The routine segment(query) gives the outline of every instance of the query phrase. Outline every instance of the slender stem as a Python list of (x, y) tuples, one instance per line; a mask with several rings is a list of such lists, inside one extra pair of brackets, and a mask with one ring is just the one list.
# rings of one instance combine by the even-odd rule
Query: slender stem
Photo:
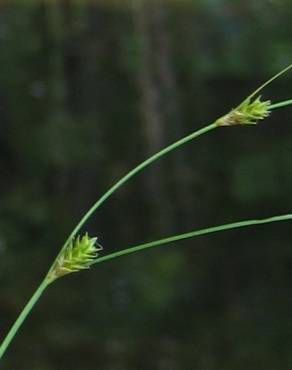
[[(67, 246), (70, 240), (75, 237), (78, 232), (95, 211), (117, 190), (134, 176), (140, 172), (149, 165), (157, 160), (166, 154), (186, 143), (218, 127), (218, 125), (215, 120), (215, 122), (203, 128), (198, 130), (168, 146), (144, 161), (124, 176), (99, 198), (93, 205), (85, 214), (73, 230), (65, 242), (60, 251), (57, 257), (60, 255)], [(258, 93), (265, 87), (285, 73), (292, 68), (292, 63), (285, 68), (273, 76), (268, 80), (261, 85), (250, 94), (245, 100), (250, 99)], [(270, 106), (269, 109), (274, 109), (282, 107), (290, 104), (290, 100), (283, 102), (277, 103)], [(48, 273), (50, 273), (54, 266), (54, 263), (53, 263)]]
[(135, 175), (142, 171), (143, 169), (159, 159), (166, 154), (176, 149), (186, 143), (214, 129), (218, 126), (214, 123), (196, 131), (185, 137), (168, 146), (152, 156), (141, 163), (123, 177), (108, 190), (86, 213), (77, 225), (71, 234), (69, 239), (76, 235), (76, 234), (87, 220), (112, 194), (128, 181)]
[(32, 296), (26, 305), (9, 331), (5, 338), (1, 344), (0, 349), (0, 359), (2, 358), (11, 342), (21, 326), (31, 311), (34, 306), (40, 298), (46, 288), (47, 288), (48, 284), (46, 280), (47, 279), (44, 279)]
[(269, 110), (277, 109), (280, 108), (290, 105), (292, 105), (292, 99), (284, 101), (283, 101), (273, 104), (269, 106)]
[(266, 81), (251, 93), (245, 100), (251, 99), (252, 98), (265, 88), (267, 86), (273, 82), (273, 81), (277, 79), (282, 75), (286, 73), (286, 72), (292, 68), (292, 64), (289, 65), (273, 76), (268, 80)]
[[(59, 256), (66, 247), (71, 239), (76, 236), (78, 232), (86, 222), (99, 207), (116, 191), (123, 185), (142, 170), (168, 153), (176, 149), (186, 143), (214, 129), (218, 127), (217, 123), (213, 123), (202, 128), (179, 140), (163, 149), (144, 161), (129, 172), (117, 182), (100, 197), (85, 214), (73, 230), (65, 242), (59, 253), (57, 257)], [(269, 83), (270, 83), (291, 68), (292, 64), (286, 68), (273, 77), (252, 93), (249, 97), (251, 97), (259, 91)], [(283, 107), (292, 104), (292, 99), (270, 105), (269, 109), (271, 110)], [(48, 275), (52, 269), (54, 265), (54, 263), (49, 270)]]
[(94, 263), (99, 263), (103, 262), (119, 257), (134, 253), (143, 250), (159, 246), (194, 237), (223, 231), (233, 229), (269, 223), (276, 222), (292, 220), (292, 214), (288, 214), (286, 215), (276, 216), (268, 218), (255, 220), (248, 220), (242, 221), (211, 227), (190, 232), (150, 242), (142, 244), (132, 247), (98, 258)]
[[(213, 123), (200, 129), (166, 147), (160, 151), (144, 161), (129, 172), (117, 182), (108, 190), (97, 201), (85, 214), (71, 233), (61, 250), (59, 256), (66, 247), (68, 243), (78, 232), (85, 223), (98, 208), (116, 191), (124, 184), (128, 181), (134, 176), (140, 172), (146, 167), (168, 153), (176, 149), (186, 143), (214, 129), (218, 127), (215, 123)], [(49, 274), (53, 267), (52, 265)]]

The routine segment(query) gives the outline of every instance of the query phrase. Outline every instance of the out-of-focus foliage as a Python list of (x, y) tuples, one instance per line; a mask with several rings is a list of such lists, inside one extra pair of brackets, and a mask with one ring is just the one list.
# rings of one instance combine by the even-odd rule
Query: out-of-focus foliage
[[(135, 1), (106, 3), (99, 1), (8, 1), (0, 6), (0, 273), (0, 336), (5, 333), (37, 283), (44, 274), (68, 234), (90, 204), (118, 178), (147, 156), (165, 145), (226, 113), (262, 82), (292, 61), (291, 31), (292, 6), (290, 0)], [(17, 337), (2, 364), (2, 369), (37, 370), (85, 369), (128, 370), (179, 370), (183, 369), (264, 370), (290, 369), (292, 360), (291, 282), (292, 241), (289, 224), (278, 224), (196, 239), (99, 265), (87, 272), (63, 279), (49, 289)], [(88, 225), (89, 235), (98, 235), (106, 253), (137, 243), (196, 228), (243, 218), (262, 217), (291, 211), (292, 117), (291, 108), (272, 113), (271, 117), (255, 127), (221, 128), (172, 154), (135, 179), (103, 206)], [(274, 101), (291, 98), (291, 73), (264, 90), (264, 98)]]

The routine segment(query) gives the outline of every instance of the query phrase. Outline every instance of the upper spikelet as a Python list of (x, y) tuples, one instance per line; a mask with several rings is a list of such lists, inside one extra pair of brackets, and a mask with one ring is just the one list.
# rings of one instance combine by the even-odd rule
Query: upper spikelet
[(254, 100), (252, 102), (251, 98), (248, 98), (241, 103), (238, 107), (233, 109), (227, 114), (220, 118), (216, 122), (217, 126), (223, 126), (244, 125), (251, 125), (255, 124), (260, 120), (262, 120), (270, 115), (270, 111), (269, 108), (272, 102), (268, 100), (266, 101), (261, 101), (261, 95)]

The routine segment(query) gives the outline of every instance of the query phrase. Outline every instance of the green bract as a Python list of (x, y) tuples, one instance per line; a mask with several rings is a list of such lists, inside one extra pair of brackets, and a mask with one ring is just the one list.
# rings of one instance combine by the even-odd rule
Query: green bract
[(77, 272), (84, 269), (88, 269), (92, 265), (98, 256), (98, 252), (103, 248), (97, 243), (97, 237), (90, 238), (87, 233), (80, 239), (79, 235), (76, 239), (72, 239), (58, 257), (52, 269), (48, 275), (49, 282), (53, 281), (60, 277), (73, 272)]
[(261, 95), (255, 99), (252, 102), (251, 97), (243, 101), (238, 107), (233, 109), (227, 114), (217, 120), (216, 123), (219, 126), (248, 125), (255, 124), (260, 120), (262, 120), (270, 115), (271, 100), (261, 101)]

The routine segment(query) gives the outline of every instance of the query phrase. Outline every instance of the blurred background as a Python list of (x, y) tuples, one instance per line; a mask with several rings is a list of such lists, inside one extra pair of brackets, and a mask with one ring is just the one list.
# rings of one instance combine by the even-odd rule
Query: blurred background
[[(3, 337), (46, 271), (68, 234), (91, 204), (114, 182), (141, 161), (164, 146), (209, 123), (235, 106), (262, 82), (292, 62), (292, 6), (290, 0), (188, 0), (44, 1), (2, 1), (0, 7), (0, 197), (0, 333)], [(217, 370), (292, 369), (292, 241), (289, 223), (280, 223), (201, 237), (101, 264), (87, 272), (64, 278), (49, 288), (21, 330), (4, 358), (1, 369), (9, 370), (187, 370)], [(178, 233), (246, 218), (260, 218), (291, 212), (292, 193), (292, 108), (274, 111), (271, 117), (255, 127), (221, 128), (175, 151), (135, 178), (103, 205), (83, 230), (98, 236), (106, 254), (133, 245)], [(292, 97), (292, 74), (288, 73), (264, 90), (264, 98), (279, 101)]]

